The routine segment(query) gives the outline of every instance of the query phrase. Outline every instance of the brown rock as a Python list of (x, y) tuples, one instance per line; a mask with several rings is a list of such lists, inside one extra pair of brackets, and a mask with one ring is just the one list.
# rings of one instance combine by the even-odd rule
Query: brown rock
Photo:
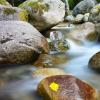
[[(54, 76), (48, 77), (44, 79), (40, 82), (40, 83), (38, 87), (38, 91), (44, 98), (44, 100), (97, 100), (97, 94), (96, 90), (86, 83), (78, 79), (73, 76), (69, 75), (58, 75)], [(57, 91), (55, 91), (52, 89), (50, 87), (53, 82), (55, 84), (59, 86), (55, 86), (57, 87)]]
[(89, 67), (90, 67), (98, 71), (100, 71), (100, 52), (99, 52), (94, 55), (92, 57), (89, 62)]

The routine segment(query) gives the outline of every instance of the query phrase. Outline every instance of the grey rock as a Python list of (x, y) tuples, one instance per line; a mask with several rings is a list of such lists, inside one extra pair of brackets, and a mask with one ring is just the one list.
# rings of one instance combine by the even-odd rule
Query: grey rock
[(33, 27), (29, 23), (21, 21), (0, 21), (0, 63), (18, 64), (28, 63), (30, 62), (35, 58), (37, 54), (42, 53), (48, 53), (49, 50), (47, 41), (46, 41), (45, 37), (44, 37)]
[(78, 14), (82, 14), (89, 13), (91, 9), (95, 6), (96, 2), (95, 0), (84, 0), (82, 1), (75, 6), (73, 10), (73, 15), (76, 16)]

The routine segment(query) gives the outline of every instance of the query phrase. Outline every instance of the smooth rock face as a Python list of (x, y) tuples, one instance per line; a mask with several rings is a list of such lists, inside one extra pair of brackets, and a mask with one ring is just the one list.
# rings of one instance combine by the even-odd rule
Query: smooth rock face
[(100, 52), (99, 52), (94, 55), (92, 57), (89, 62), (89, 67), (94, 69), (100, 72)]
[(84, 0), (82, 1), (75, 6), (73, 10), (73, 15), (76, 16), (78, 14), (82, 14), (89, 13), (91, 9), (95, 6), (95, 0)]
[(45, 30), (60, 22), (64, 20), (65, 12), (65, 4), (60, 0), (29, 0), (25, 2), (20, 5), (19, 7), (24, 9), (28, 10), (29, 14), (29, 22), (40, 31)]
[(21, 9), (16, 7), (12, 7), (2, 6), (0, 4), (0, 21), (6, 20), (4, 21), (13, 20), (24, 21), (28, 21), (28, 15), (27, 11)]
[(29, 24), (25, 22), (21, 21), (0, 21), (0, 63), (4, 63), (7, 64), (5, 63), (16, 64), (20, 64), (27, 63), (31, 61), (35, 58), (37, 53), (48, 53), (48, 44), (45, 38), (33, 27)]
[(96, 90), (86, 83), (78, 79), (73, 76), (69, 75), (57, 75), (55, 76), (51, 76), (46, 78), (42, 80), (38, 86), (38, 91), (40, 94), (40, 95), (44, 97), (44, 100), (97, 100), (97, 94)]
[(91, 11), (89, 18), (89, 21), (96, 23), (100, 23), (100, 3), (94, 7)]

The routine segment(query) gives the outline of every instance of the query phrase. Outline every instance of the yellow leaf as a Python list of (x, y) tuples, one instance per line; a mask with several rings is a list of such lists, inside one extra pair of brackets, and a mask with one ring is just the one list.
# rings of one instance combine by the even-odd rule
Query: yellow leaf
[(50, 87), (50, 89), (56, 92), (57, 92), (57, 91), (59, 88), (59, 84), (58, 84), (54, 82), (52, 82), (49, 87)]

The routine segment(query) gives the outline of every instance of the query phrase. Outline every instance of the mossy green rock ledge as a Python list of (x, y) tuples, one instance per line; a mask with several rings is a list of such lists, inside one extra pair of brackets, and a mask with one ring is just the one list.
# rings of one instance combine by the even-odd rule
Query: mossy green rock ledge
[(11, 6), (6, 0), (0, 0), (0, 5)]
[(26, 10), (23, 10), (19, 8), (15, 7), (9, 7), (1, 5), (0, 6), (0, 21), (5, 20), (5, 21), (12, 20), (26, 21), (28, 21), (28, 14)]
[(65, 4), (60, 0), (29, 0), (25, 2), (20, 5), (19, 7), (28, 11), (29, 15), (29, 22), (34, 26), (40, 31), (45, 30), (52, 27), (54, 25), (64, 20), (65, 12)]

